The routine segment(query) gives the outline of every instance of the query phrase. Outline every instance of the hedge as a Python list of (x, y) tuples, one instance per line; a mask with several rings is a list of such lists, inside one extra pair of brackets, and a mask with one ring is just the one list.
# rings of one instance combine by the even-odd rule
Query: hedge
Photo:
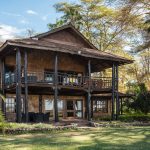
[(125, 122), (132, 122), (136, 121), (143, 122), (149, 122), (150, 120), (150, 115), (136, 114), (133, 114), (129, 115), (123, 115), (119, 116), (119, 120)]

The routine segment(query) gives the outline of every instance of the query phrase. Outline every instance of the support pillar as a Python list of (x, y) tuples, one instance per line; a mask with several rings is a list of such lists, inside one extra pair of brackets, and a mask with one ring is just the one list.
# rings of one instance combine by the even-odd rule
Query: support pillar
[(19, 49), (16, 49), (16, 114), (17, 122), (20, 123), (21, 123), (21, 115), (22, 117), (21, 112), (21, 105), (22, 107), (21, 102), (21, 53)]
[(87, 113), (88, 121), (91, 121), (91, 62), (89, 59), (88, 64), (88, 74), (89, 78), (88, 89), (88, 93), (87, 96), (88, 94), (87, 103)]
[(24, 96), (25, 103), (25, 107), (24, 105), (25, 109), (25, 121), (27, 124), (28, 120), (28, 85), (27, 72), (28, 60), (27, 51), (25, 51), (24, 54), (24, 77), (25, 91), (25, 98)]
[(55, 63), (54, 68), (55, 66), (54, 71), (54, 118), (55, 122), (58, 122), (59, 121), (58, 114), (58, 103), (57, 105), (58, 97), (58, 57), (56, 53), (55, 58)]
[[(3, 59), (2, 62), (2, 93), (5, 97), (5, 59)], [(2, 111), (5, 116), (6, 114), (6, 102), (2, 100)]]
[(116, 64), (115, 67), (115, 80), (116, 84), (114, 85), (116, 85), (115, 89), (116, 97), (116, 120), (118, 120), (119, 112), (119, 99), (118, 86), (118, 81), (119, 83), (118, 76), (118, 64)]
[(40, 95), (39, 98), (39, 112), (41, 115), (42, 111), (42, 95)]
[(111, 117), (113, 121), (114, 119), (114, 108), (115, 94), (115, 65), (113, 62), (112, 71), (112, 112)]
[(120, 112), (122, 116), (123, 113), (123, 98), (121, 98), (120, 105)]

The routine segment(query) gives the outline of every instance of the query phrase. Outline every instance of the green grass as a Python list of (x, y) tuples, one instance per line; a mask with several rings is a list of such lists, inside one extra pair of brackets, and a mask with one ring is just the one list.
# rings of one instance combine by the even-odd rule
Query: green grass
[(80, 129), (76, 131), (67, 131), (54, 133), (38, 134), (26, 134), (20, 135), (4, 136), (0, 135), (0, 150), (149, 150), (150, 148), (150, 127), (128, 127), (126, 128), (101, 128), (85, 129), (87, 130)]

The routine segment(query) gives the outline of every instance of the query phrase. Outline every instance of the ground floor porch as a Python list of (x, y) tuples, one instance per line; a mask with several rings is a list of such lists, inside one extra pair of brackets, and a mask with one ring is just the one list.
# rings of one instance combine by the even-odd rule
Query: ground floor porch
[[(87, 97), (86, 95), (76, 96), (72, 96), (60, 95), (62, 96), (58, 96), (57, 104), (59, 121), (63, 122), (64, 121), (72, 121), (72, 122), (76, 120), (87, 120)], [(54, 95), (28, 95), (28, 122), (53, 122), (55, 117), (54, 104)], [(111, 117), (111, 98), (97, 98), (91, 97), (91, 105), (90, 103), (91, 108), (90, 109), (92, 118), (96, 118), (100, 117), (109, 116)], [(16, 122), (16, 115), (17, 117), (16, 110), (16, 95), (14, 94), (6, 94), (5, 111), (6, 109), (5, 115), (7, 120), (11, 122)], [(21, 122), (25, 122), (25, 106), (24, 95), (22, 95), (21, 98)]]

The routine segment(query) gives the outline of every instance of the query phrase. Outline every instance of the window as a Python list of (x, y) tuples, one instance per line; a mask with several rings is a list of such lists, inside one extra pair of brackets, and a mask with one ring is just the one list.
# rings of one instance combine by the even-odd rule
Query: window
[(76, 113), (76, 117), (81, 118), (82, 118), (82, 100), (79, 100), (75, 101), (75, 107)]
[(63, 111), (63, 100), (58, 100), (57, 104), (58, 106), (58, 111)]
[(14, 113), (15, 111), (15, 98), (6, 98), (6, 112), (10, 112)]
[(54, 74), (50, 72), (46, 71), (45, 72), (45, 81), (52, 83), (53, 83), (54, 79)]
[(93, 111), (96, 112), (100, 112), (107, 113), (108, 111), (108, 101), (106, 100), (94, 100), (93, 103)]
[(50, 100), (46, 99), (45, 102), (45, 111), (49, 111), (53, 110), (53, 100)]

